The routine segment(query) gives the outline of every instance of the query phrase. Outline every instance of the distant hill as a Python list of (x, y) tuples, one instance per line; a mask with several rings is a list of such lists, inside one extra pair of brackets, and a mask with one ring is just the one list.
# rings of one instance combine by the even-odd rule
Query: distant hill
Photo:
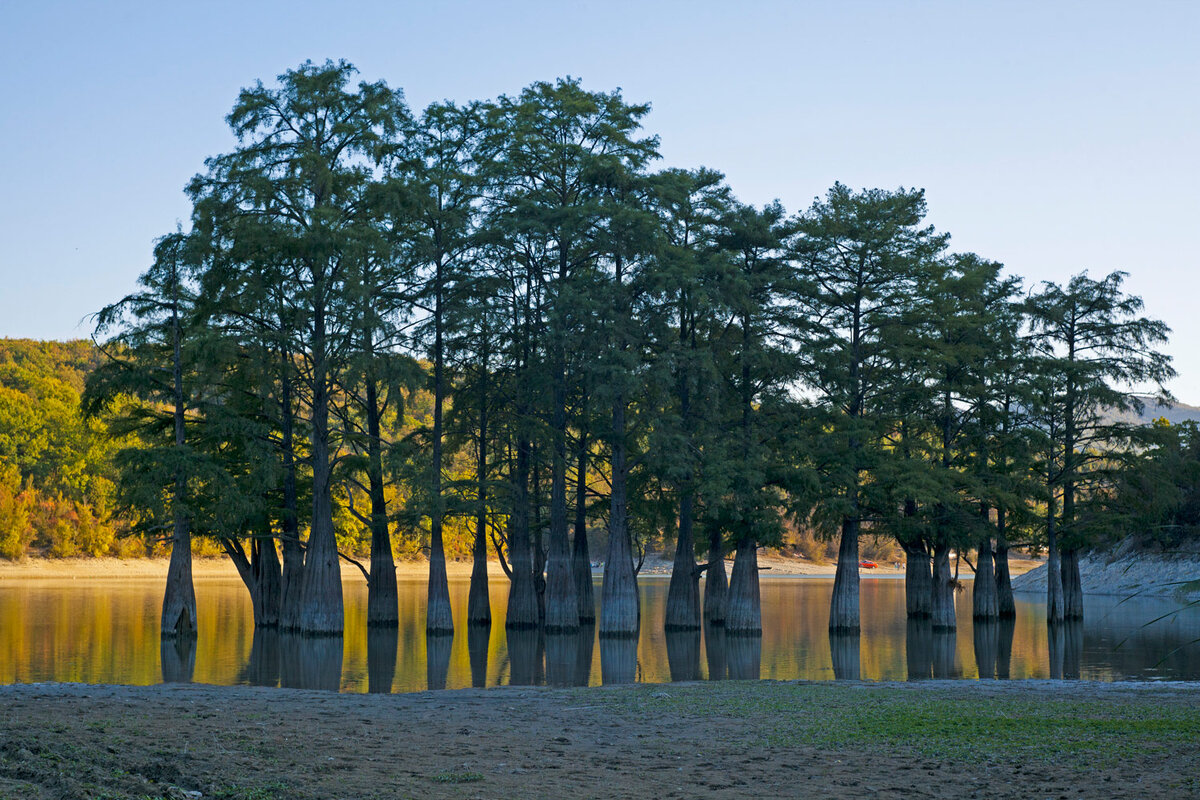
[(1164, 405), (1157, 402), (1151, 395), (1136, 395), (1143, 401), (1144, 405), (1141, 415), (1133, 411), (1114, 413), (1110, 417), (1112, 421), (1140, 424), (1149, 424), (1160, 417), (1165, 418), (1173, 425), (1188, 421), (1200, 422), (1200, 407), (1177, 402), (1172, 405)]

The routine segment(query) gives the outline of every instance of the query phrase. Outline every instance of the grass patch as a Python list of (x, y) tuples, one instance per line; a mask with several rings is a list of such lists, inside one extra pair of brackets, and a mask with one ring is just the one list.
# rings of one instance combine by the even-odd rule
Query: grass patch
[(485, 778), (483, 774), (476, 772), (445, 772), (432, 775), (431, 780), (438, 783), (448, 783), (455, 784), (468, 783), (481, 781)]
[(866, 688), (860, 686), (730, 683), (700, 687), (673, 687), (667, 692), (650, 689), (611, 694), (603, 702), (636, 715), (677, 715), (682, 718), (722, 717), (752, 721), (753, 744), (777, 747), (810, 746), (829, 750), (888, 748), (954, 761), (1051, 761), (1078, 767), (1114, 766), (1127, 759), (1200, 749), (1200, 705), (1194, 699), (1149, 692), (1112, 693), (1108, 696), (1059, 699), (1045, 693), (1032, 697), (946, 689)]

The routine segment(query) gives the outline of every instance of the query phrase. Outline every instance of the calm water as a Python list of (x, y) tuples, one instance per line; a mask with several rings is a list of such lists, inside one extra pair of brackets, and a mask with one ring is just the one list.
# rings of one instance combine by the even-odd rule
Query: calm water
[[(763, 637), (725, 637), (721, 631), (665, 635), (661, 629), (667, 589), (666, 578), (641, 580), (643, 625), (639, 641), (599, 641), (593, 631), (581, 636), (507, 632), (502, 625), (508, 582), (491, 584), (494, 624), (490, 631), (460, 629), (453, 638), (424, 636), (424, 582), (401, 581), (399, 633), (368, 633), (365, 624), (366, 584), (348, 581), (345, 590), (347, 625), (343, 639), (318, 640), (254, 631), (248, 594), (238, 580), (196, 580), (200, 634), (191, 649), (159, 644), (160, 581), (6, 581), (0, 585), (0, 683), (51, 681), (140, 684), (187, 680), (213, 684), (259, 684), (365, 692), (543, 683), (566, 685), (730, 678), (903, 680), (936, 677), (1078, 678), (1104, 680), (1200, 680), (1200, 607), (1185, 609), (1170, 601), (1086, 598), (1086, 622), (1047, 634), (1043, 605), (1033, 596), (1019, 596), (1016, 623), (972, 626), (969, 591), (958, 594), (958, 632), (939, 635), (904, 618), (903, 582), (892, 579), (862, 580), (862, 637), (831, 639), (826, 628), (831, 579), (763, 578)], [(464, 618), (468, 586), (466, 580), (450, 582), (456, 620)]]

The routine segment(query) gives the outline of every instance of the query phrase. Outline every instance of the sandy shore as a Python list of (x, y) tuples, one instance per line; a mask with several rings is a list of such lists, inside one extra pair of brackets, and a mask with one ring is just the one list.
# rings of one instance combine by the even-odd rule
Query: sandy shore
[(129, 687), (42, 684), (0, 688), (0, 797), (45, 800), (85, 798), (223, 798), (227, 800), (313, 800), (328, 798), (677, 798), (815, 797), (830, 798), (1183, 798), (1200, 796), (1200, 688), (1176, 685), (1113, 685), (1048, 682), (1005, 683), (827, 684), (733, 682), (569, 689), (512, 688), (398, 695), (355, 695), (242, 687), (185, 686)]
[[(17, 563), (0, 559), (0, 579), (57, 580), (104, 579), (166, 579), (168, 559), (71, 558), (61, 559), (28, 558)], [(835, 565), (764, 552), (758, 557), (763, 577), (816, 576), (834, 576)], [(238, 579), (237, 572), (229, 558), (194, 558), (193, 574), (196, 579), (219, 578)], [(648, 556), (642, 568), (641, 576), (668, 576), (671, 570), (671, 559), (659, 556)], [(406, 578), (424, 577), (428, 571), (427, 561), (397, 561), (397, 577)], [(879, 568), (859, 570), (863, 577), (903, 578), (903, 568), (897, 569), (894, 564), (880, 564)], [(446, 564), (449, 578), (469, 578), (472, 564), (466, 561), (451, 561)], [(1011, 572), (1017, 576), (1043, 563), (1038, 560), (1013, 558), (1010, 562)], [(341, 566), (344, 580), (363, 580), (362, 572), (354, 565), (343, 561)], [(493, 560), (489, 564), (489, 575), (498, 578), (504, 575), (499, 563)], [(963, 567), (964, 577), (970, 578), (969, 568)], [(732, 561), (726, 561), (727, 573), (732, 569)]]

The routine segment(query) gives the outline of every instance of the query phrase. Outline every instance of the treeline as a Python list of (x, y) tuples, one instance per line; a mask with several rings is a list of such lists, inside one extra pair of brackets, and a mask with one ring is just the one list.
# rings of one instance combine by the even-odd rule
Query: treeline
[[(654, 169), (659, 140), (640, 131), (649, 107), (563, 79), (488, 102), (438, 103), (415, 115), (384, 82), (353, 84), (351, 65), (311, 63), (242, 92), (228, 119), (239, 146), (209, 160), (187, 188), (194, 207), (190, 227), (161, 238), (138, 292), (98, 313), (106, 358), (89, 380), (84, 407), (138, 444), (119, 451), (117, 502), (139, 531), (173, 540), (162, 632), (190, 636), (196, 628), (188, 543), (195, 534), (214, 537), (237, 565), (254, 599), (256, 623), (318, 634), (340, 634), (343, 624), (338, 535), (352, 518), (370, 531), (368, 622), (394, 626), (397, 612), (392, 537), (419, 535), (429, 554), (428, 631), (453, 630), (444, 562), (447, 526), (468, 526), (474, 562), (467, 623), (488, 624), (486, 561), (492, 549), (511, 580), (506, 625), (569, 632), (594, 621), (591, 528), (607, 530), (598, 626), (602, 636), (634, 636), (641, 624), (636, 573), (639, 543), (660, 535), (677, 542), (665, 626), (693, 630), (705, 619), (736, 635), (760, 632), (758, 548), (781, 542), (785, 523), (818, 530), (839, 544), (830, 630), (857, 632), (860, 536), (893, 536), (907, 553), (908, 614), (954, 628), (952, 552), (976, 551), (975, 614), (989, 618), (1013, 613), (1006, 554), (1013, 544), (1046, 546), (1052, 559), (1048, 615), (1055, 620), (1082, 615), (1077, 555), (1094, 537), (1095, 504), (1110, 501), (1121, 465), (1148, 451), (1134, 428), (1108, 423), (1105, 412), (1137, 404), (1128, 387), (1160, 383), (1174, 373), (1159, 347), (1168, 331), (1122, 290), (1123, 273), (1027, 288), (992, 260), (949, 250), (949, 237), (926, 224), (923, 191), (833, 188), (799, 214), (741, 203), (715, 170)], [(429, 414), (417, 419), (424, 390)]]

